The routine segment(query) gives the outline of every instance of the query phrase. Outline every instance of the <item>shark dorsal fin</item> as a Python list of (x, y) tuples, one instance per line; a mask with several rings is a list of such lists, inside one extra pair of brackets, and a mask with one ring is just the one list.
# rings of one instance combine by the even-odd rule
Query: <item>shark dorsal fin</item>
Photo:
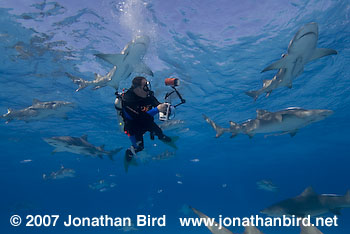
[(302, 192), (300, 196), (304, 197), (313, 196), (317, 195), (313, 189), (312, 187), (309, 187), (307, 188)]
[(326, 56), (331, 55), (336, 55), (337, 53), (337, 51), (332, 49), (322, 48), (316, 48), (314, 52), (314, 53), (310, 59), (310, 61)]
[(88, 140), (88, 136), (85, 134), (81, 136), (82, 139), (86, 141)]
[(94, 73), (95, 79), (98, 79), (102, 77), (100, 74), (96, 73)]
[(8, 113), (10, 113), (14, 110), (12, 108), (8, 108)]
[(32, 104), (34, 105), (40, 103), (41, 101), (37, 99), (33, 99), (33, 103)]
[(99, 147), (104, 150), (105, 145), (104, 144)]
[(256, 109), (257, 117), (258, 118), (260, 118), (264, 115), (270, 113), (270, 112), (266, 110), (258, 109), (257, 111)]

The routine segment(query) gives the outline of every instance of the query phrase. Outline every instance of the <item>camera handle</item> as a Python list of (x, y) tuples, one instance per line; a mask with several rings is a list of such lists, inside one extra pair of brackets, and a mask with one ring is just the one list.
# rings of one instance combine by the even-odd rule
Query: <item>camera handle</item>
[(175, 92), (179, 98), (181, 102), (175, 105), (172, 106), (175, 107), (175, 108), (180, 105), (186, 103), (186, 100), (182, 98), (181, 94), (179, 92), (175, 87), (176, 86), (172, 86), (170, 87), (174, 89), (174, 90), (170, 92), (165, 95), (165, 99), (166, 99), (172, 94)]

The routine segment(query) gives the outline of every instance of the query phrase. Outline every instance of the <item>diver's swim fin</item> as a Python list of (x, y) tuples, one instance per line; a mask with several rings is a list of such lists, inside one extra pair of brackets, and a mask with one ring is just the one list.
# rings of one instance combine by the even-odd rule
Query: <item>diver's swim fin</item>
[(132, 165), (136, 166), (138, 165), (134, 157), (135, 157), (135, 156), (131, 150), (129, 148), (125, 153), (124, 162), (124, 166), (126, 174), (128, 171), (129, 166)]
[(171, 136), (173, 137), (168, 137), (172, 140), (170, 141), (161, 140), (162, 142), (166, 144), (175, 149), (178, 149), (176, 145), (175, 146), (175, 142), (179, 139), (179, 136)]

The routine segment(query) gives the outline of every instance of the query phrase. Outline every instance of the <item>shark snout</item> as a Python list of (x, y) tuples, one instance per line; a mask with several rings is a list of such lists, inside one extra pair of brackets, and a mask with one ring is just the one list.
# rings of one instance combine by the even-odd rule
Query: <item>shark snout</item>
[(144, 44), (147, 48), (150, 42), (150, 38), (147, 36), (139, 36), (135, 38), (133, 42), (136, 44)]
[(320, 111), (319, 115), (325, 118), (328, 117), (334, 113), (332, 110), (320, 110)]
[(314, 34), (317, 38), (318, 36), (318, 24), (314, 22), (312, 22), (310, 23), (303, 26), (305, 27), (302, 27), (299, 31), (297, 35), (297, 39), (299, 39), (307, 35)]

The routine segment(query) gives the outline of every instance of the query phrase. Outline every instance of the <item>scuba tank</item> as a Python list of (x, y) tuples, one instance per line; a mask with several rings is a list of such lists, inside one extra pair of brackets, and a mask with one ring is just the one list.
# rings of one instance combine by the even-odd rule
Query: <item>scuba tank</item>
[(124, 121), (122, 115), (122, 97), (124, 93), (120, 94), (118, 92), (114, 93), (116, 94), (116, 98), (114, 104), (115, 108), (117, 111), (118, 126), (120, 130), (120, 131), (124, 133)]

